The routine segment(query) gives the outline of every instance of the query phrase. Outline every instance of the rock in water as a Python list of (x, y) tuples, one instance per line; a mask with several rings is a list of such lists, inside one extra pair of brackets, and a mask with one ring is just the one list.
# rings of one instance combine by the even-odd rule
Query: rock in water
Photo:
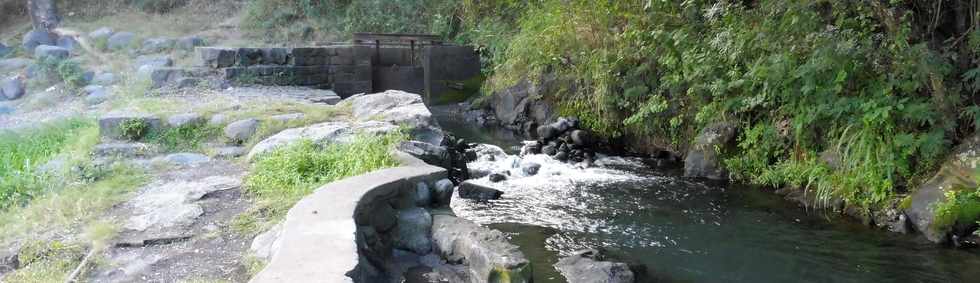
[(495, 200), (500, 198), (503, 194), (503, 192), (499, 190), (482, 185), (476, 184), (471, 181), (466, 181), (459, 185), (459, 196), (462, 198), (480, 200)]
[(697, 137), (690, 150), (688, 151), (684, 166), (684, 175), (687, 177), (697, 177), (715, 180), (728, 180), (728, 173), (721, 163), (720, 153), (716, 149), (723, 148), (734, 139), (736, 132), (735, 126), (729, 123), (722, 122), (713, 124), (705, 127)]
[(488, 177), (490, 181), (491, 182), (495, 183), (503, 181), (507, 179), (506, 175), (502, 173), (493, 173), (488, 176)]
[(410, 209), (402, 210), (398, 212), (398, 220), (396, 230), (395, 247), (413, 252), (420, 255), (425, 255), (432, 251), (432, 242), (431, 238), (432, 218), (428, 211), (422, 208), (412, 208)]
[(570, 283), (631, 283), (635, 282), (635, 276), (627, 264), (621, 263), (602, 261), (601, 255), (598, 251), (590, 249), (576, 252), (572, 256), (561, 259), (555, 266), (566, 279)]
[(398, 150), (420, 159), (429, 164), (437, 166), (446, 166), (448, 159), (448, 154), (446, 149), (447, 148), (427, 143), (418, 141), (404, 141), (397, 146)]
[(0, 95), (7, 100), (15, 100), (21, 98), (26, 92), (26, 86), (23, 80), (17, 77), (13, 77), (5, 80), (0, 85)]
[(246, 141), (253, 136), (256, 132), (258, 128), (259, 124), (259, 120), (253, 118), (251, 119), (247, 119), (234, 122), (226, 126), (224, 130), (224, 133), (227, 138), (234, 143), (241, 143)]
[(525, 161), (520, 164), (523, 173), (528, 176), (532, 176), (537, 174), (540, 170), (541, 166), (541, 164), (533, 162), (529, 162)]

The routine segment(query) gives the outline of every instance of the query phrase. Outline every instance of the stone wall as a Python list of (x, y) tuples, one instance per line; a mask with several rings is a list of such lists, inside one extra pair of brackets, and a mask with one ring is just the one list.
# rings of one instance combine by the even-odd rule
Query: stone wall
[(404, 46), (338, 44), (326, 46), (286, 48), (242, 48), (198, 47), (202, 65), (220, 72), (225, 80), (251, 84), (304, 86), (332, 90), (342, 97), (347, 97), (355, 94), (399, 90), (424, 94), (427, 101), (436, 96), (452, 91), (464, 82), (480, 75), (479, 55), (470, 47), (450, 45)]

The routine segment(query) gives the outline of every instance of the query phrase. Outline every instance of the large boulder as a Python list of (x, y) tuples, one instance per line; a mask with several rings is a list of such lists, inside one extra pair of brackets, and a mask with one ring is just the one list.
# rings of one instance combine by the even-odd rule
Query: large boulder
[(450, 179), (443, 179), (438, 181), (431, 187), (432, 193), (433, 203), (437, 205), (448, 206), (451, 201), (455, 186)]
[(8, 100), (15, 100), (21, 98), (26, 92), (26, 86), (25, 81), (18, 77), (12, 77), (3, 80), (0, 84), (0, 98)]
[(980, 163), (980, 135), (975, 135), (956, 148), (951, 156), (942, 165), (936, 175), (918, 187), (911, 197), (911, 204), (905, 209), (905, 213), (918, 231), (931, 241), (937, 243), (945, 243), (949, 241), (956, 225), (974, 225), (976, 219), (970, 220), (966, 223), (961, 223), (954, 219), (937, 219), (936, 206), (940, 203), (947, 201), (947, 193), (974, 193), (978, 187), (978, 179), (980, 175), (977, 168)]
[(555, 266), (566, 279), (570, 283), (630, 283), (635, 282), (635, 276), (627, 264), (614, 262), (603, 261), (601, 254), (596, 250), (590, 249), (576, 252), (571, 256), (561, 259)]
[(242, 143), (250, 139), (256, 132), (260, 123), (258, 119), (251, 118), (237, 121), (227, 125), (224, 129), (225, 137), (229, 139), (232, 143)]
[(113, 35), (113, 31), (111, 28), (107, 27), (103, 27), (89, 33), (88, 36), (91, 40), (95, 42), (102, 41), (106, 41)]
[(435, 145), (428, 143), (416, 141), (405, 141), (398, 145), (397, 149), (402, 152), (406, 153), (420, 159), (425, 162), (432, 165), (441, 166), (447, 165), (449, 158), (449, 156), (446, 148), (441, 146)]
[(74, 54), (78, 54), (81, 47), (80, 43), (77, 40), (74, 36), (63, 36), (57, 39), (57, 46), (64, 48), (70, 52)]
[(49, 45), (40, 45), (35, 48), (34, 54), (34, 58), (40, 60), (45, 59), (49, 59), (62, 60), (67, 59), (70, 55), (70, 51), (62, 47)]
[(38, 46), (45, 45), (56, 45), (57, 37), (53, 34), (49, 32), (45, 31), (37, 30), (33, 30), (24, 35), (22, 47), (28, 54), (33, 54), (35, 50)]
[(723, 166), (718, 149), (722, 149), (734, 139), (736, 132), (735, 126), (729, 123), (723, 122), (712, 124), (704, 128), (696, 138), (693, 144), (689, 150), (685, 159), (684, 168), (684, 175), (687, 177), (705, 178), (715, 180), (728, 180), (728, 172)]
[(383, 134), (398, 131), (399, 127), (389, 123), (372, 121), (372, 122), (351, 123), (347, 122), (328, 122), (316, 124), (309, 126), (284, 130), (274, 135), (263, 140), (254, 146), (248, 155), (248, 159), (251, 160), (258, 156), (284, 146), (303, 140), (310, 140), (317, 144), (325, 145), (332, 143), (347, 143), (353, 141), (358, 134)]
[(536, 124), (540, 125), (557, 118), (557, 111), (547, 102), (540, 98), (549, 93), (554, 93), (557, 83), (554, 76), (546, 75), (536, 82), (525, 79), (513, 86), (493, 93), (489, 100), (488, 107), (491, 108), (501, 125), (516, 130), (527, 130), (523, 128), (530, 124)]
[(507, 235), (499, 231), (486, 228), (467, 220), (448, 215), (433, 215), (432, 238), (435, 249), (442, 257), (451, 261), (466, 262), (468, 266), (466, 270), (473, 282), (499, 282), (522, 283), (532, 282), (532, 265), (517, 246), (509, 243)]
[(432, 144), (440, 144), (444, 135), (437, 123), (419, 95), (397, 90), (390, 90), (385, 92), (354, 96), (346, 99), (351, 103), (354, 117), (357, 121), (367, 121), (378, 120), (408, 127), (414, 139)]
[(119, 32), (110, 36), (107, 40), (107, 48), (111, 50), (120, 50), (128, 48), (133, 45), (136, 39), (136, 34), (129, 32)]

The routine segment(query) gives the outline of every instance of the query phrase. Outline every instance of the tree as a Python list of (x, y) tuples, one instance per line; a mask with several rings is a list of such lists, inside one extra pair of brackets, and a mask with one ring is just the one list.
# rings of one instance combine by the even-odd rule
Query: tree
[(61, 20), (57, 12), (56, 0), (27, 0), (27, 7), (32, 21), (32, 25), (35, 30), (52, 32), (59, 24)]

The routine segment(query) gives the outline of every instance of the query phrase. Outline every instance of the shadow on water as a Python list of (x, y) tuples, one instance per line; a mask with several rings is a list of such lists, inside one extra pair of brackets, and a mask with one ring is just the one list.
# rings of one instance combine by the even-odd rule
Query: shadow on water
[[(493, 185), (506, 193), (502, 199), (483, 203), (459, 199), (453, 200), (453, 209), (460, 216), (508, 233), (532, 261), (535, 271), (535, 282), (565, 282), (552, 266), (561, 257), (586, 247), (606, 250), (611, 259), (641, 265), (649, 276), (642, 282), (980, 282), (980, 256), (977, 252), (939, 248), (917, 237), (894, 234), (872, 229), (839, 216), (805, 211), (774, 194), (758, 187), (710, 184), (679, 177), (674, 171), (654, 170), (637, 161), (629, 170), (613, 168), (563, 169), (538, 176), (509, 180)], [(439, 120), (444, 128), (472, 141), (503, 145), (518, 144), (512, 140), (498, 140), (496, 135), (456, 120), (450, 123)], [(541, 168), (555, 167), (561, 165), (547, 163)]]

